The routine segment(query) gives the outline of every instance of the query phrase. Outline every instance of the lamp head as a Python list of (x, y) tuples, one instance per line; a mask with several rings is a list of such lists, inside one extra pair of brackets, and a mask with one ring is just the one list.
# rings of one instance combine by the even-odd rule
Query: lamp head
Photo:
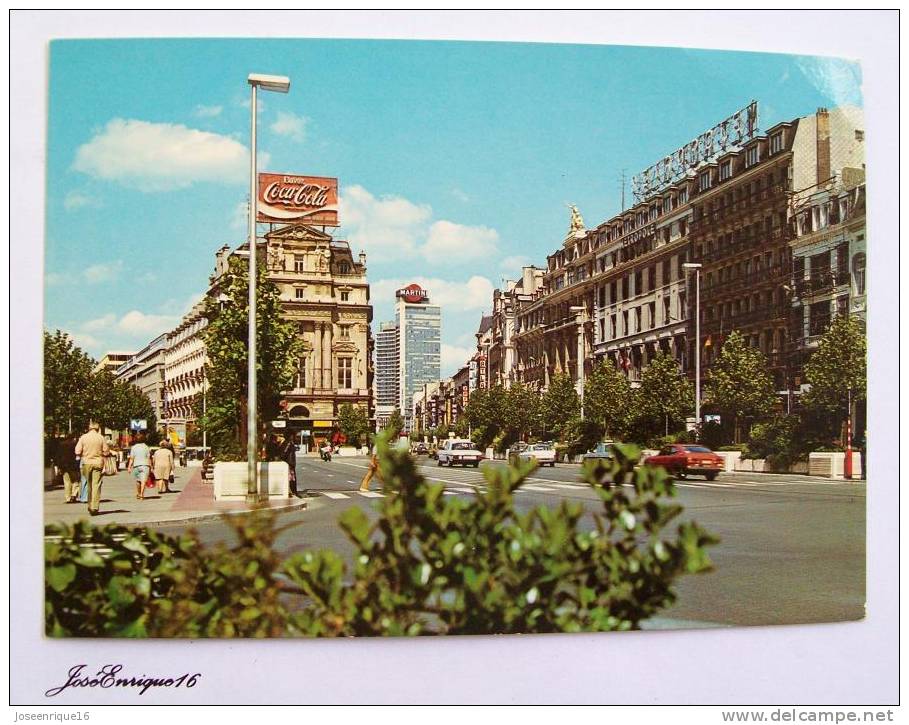
[(285, 93), (289, 92), (290, 80), (287, 76), (279, 76), (253, 73), (248, 76), (248, 83), (269, 91)]

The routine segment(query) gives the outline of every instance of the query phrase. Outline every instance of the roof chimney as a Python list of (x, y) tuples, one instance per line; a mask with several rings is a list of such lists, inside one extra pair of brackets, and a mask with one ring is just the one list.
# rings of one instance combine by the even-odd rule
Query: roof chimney
[(829, 115), (828, 109), (822, 107), (817, 109), (816, 118), (816, 130), (817, 184), (821, 184), (827, 181), (831, 176), (830, 132)]

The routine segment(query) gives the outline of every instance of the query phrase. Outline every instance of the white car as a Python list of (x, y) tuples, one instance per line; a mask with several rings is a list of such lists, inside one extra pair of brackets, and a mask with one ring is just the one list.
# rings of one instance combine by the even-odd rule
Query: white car
[(442, 466), (447, 464), (448, 466), (459, 465), (465, 466), (470, 465), (478, 467), (480, 462), (484, 457), (482, 453), (477, 449), (472, 441), (465, 439), (450, 439), (445, 441), (439, 448), (437, 452), (437, 465)]
[(521, 461), (536, 460), (540, 466), (547, 465), (554, 468), (556, 457), (555, 451), (552, 444), (546, 443), (533, 443), (512, 450), (510, 458), (512, 460), (517, 459)]

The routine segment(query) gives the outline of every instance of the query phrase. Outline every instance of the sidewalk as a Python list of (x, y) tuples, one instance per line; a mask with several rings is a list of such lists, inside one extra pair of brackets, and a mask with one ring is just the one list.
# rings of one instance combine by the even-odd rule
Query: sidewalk
[[(59, 523), (71, 524), (81, 519), (90, 519), (94, 525), (155, 525), (169, 523), (185, 523), (216, 519), (225, 514), (249, 511), (250, 507), (244, 502), (218, 502), (214, 501), (213, 486), (202, 482), (200, 467), (176, 467), (175, 472), (175, 483), (170, 485), (172, 493), (159, 494), (156, 489), (145, 489), (145, 498), (141, 502), (135, 498), (135, 481), (127, 471), (120, 471), (114, 476), (103, 478), (100, 514), (90, 518), (85, 503), (64, 503), (62, 485), (44, 489), (44, 524)], [(273, 499), (267, 504), (270, 509), (285, 511), (306, 508), (305, 499)]]

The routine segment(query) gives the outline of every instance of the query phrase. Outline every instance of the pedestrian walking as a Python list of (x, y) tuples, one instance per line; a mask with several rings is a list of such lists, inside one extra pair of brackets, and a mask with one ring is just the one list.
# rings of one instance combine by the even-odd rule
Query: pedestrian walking
[(62, 474), (64, 498), (64, 503), (75, 503), (79, 497), (81, 476), (79, 462), (75, 452), (77, 442), (73, 436), (69, 436), (57, 442), (57, 449), (54, 454), (54, 463)]
[(103, 465), (104, 458), (110, 451), (107, 441), (100, 433), (100, 425), (95, 422), (90, 422), (88, 431), (79, 438), (74, 451), (76, 455), (80, 457), (80, 474), (85, 478), (89, 488), (87, 501), (90, 517), (99, 514)]
[(174, 469), (174, 455), (172, 449), (161, 445), (154, 453), (152, 457), (153, 472), (159, 494), (170, 493), (169, 485)]
[(144, 496), (144, 489), (150, 476), (151, 453), (149, 448), (145, 441), (145, 434), (141, 432), (136, 436), (136, 441), (130, 450), (127, 466), (128, 471), (132, 474), (136, 481), (136, 496), (137, 500), (143, 500)]
[(291, 495), (295, 497), (299, 497), (297, 488), (296, 471), (296, 449), (292, 437), (288, 436), (278, 436), (278, 443), (281, 460), (288, 464), (289, 468), (289, 487)]
[(374, 453), (371, 457), (367, 471), (362, 480), (359, 489), (360, 492), (364, 492), (369, 491), (370, 480), (375, 476), (379, 481), (384, 483), (381, 474), (377, 455)]

